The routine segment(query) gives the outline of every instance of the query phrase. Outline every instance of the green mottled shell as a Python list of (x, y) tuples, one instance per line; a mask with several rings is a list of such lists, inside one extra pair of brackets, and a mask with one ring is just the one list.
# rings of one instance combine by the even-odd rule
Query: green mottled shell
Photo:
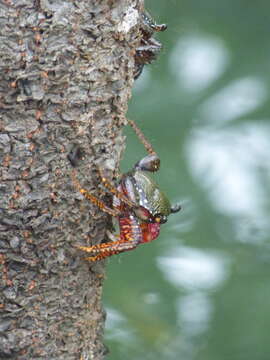
[(171, 205), (169, 201), (162, 191), (160, 190), (158, 186), (150, 176), (146, 172), (139, 170), (134, 170), (132, 176), (135, 181), (133, 183), (134, 187), (134, 191), (136, 198), (136, 202), (147, 209), (153, 215), (159, 214), (167, 216), (171, 213)]

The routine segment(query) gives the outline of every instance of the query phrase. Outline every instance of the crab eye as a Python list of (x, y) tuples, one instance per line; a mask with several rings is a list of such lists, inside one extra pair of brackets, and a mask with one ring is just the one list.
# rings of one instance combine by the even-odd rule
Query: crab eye
[(147, 222), (151, 221), (152, 216), (149, 211), (145, 208), (141, 206), (139, 207), (134, 209), (134, 212), (137, 218), (139, 218), (139, 219), (144, 221)]
[(181, 209), (181, 205), (179, 204), (177, 204), (171, 207), (171, 213), (175, 213), (180, 211)]
[(167, 216), (161, 214), (157, 214), (156, 216), (155, 214), (154, 220), (157, 224), (158, 223), (162, 224), (167, 222)]

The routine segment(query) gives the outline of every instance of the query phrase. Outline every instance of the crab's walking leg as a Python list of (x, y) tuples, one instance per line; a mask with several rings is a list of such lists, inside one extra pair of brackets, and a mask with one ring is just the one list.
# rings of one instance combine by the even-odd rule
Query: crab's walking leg
[(108, 234), (113, 241), (106, 243), (99, 244), (88, 247), (89, 246), (75, 246), (83, 251), (91, 253), (95, 256), (87, 257), (86, 260), (93, 261), (101, 260), (112, 255), (131, 250), (137, 247), (142, 241), (142, 232), (137, 220), (132, 217), (129, 219), (124, 218), (122, 223), (120, 227), (121, 230), (120, 235), (116, 236), (110, 233)]
[(117, 209), (112, 209), (107, 206), (104, 202), (93, 195), (85, 189), (81, 187), (81, 185), (76, 177), (76, 172), (74, 169), (71, 174), (71, 177), (74, 184), (78, 191), (88, 200), (100, 208), (100, 209), (109, 214), (112, 216), (117, 217), (120, 213), (121, 212)]
[(75, 246), (78, 248), (86, 252), (90, 252), (97, 255), (85, 258), (85, 260), (92, 261), (102, 260), (103, 259), (112, 255), (131, 250), (137, 247), (139, 243), (137, 240), (128, 241), (126, 240), (118, 240), (112, 242), (95, 245), (90, 247), (80, 246)]
[(142, 132), (138, 127), (133, 120), (128, 119), (128, 122), (130, 126), (131, 126), (138, 137), (144, 146), (147, 151), (150, 155), (156, 155), (156, 153), (153, 148), (149, 141), (146, 138)]
[(137, 208), (139, 207), (136, 203), (132, 201), (115, 187), (104, 175), (102, 170), (99, 168), (100, 177), (103, 184), (108, 190), (124, 203), (130, 207), (131, 208)]
[(139, 161), (135, 164), (134, 169), (138, 169), (143, 171), (147, 171), (154, 172), (158, 171), (160, 167), (160, 160), (157, 154), (154, 150), (152, 146), (146, 138), (142, 132), (135, 123), (135, 122), (129, 119), (128, 121), (130, 125), (134, 130), (139, 139), (142, 143), (147, 151), (149, 155), (148, 155)]

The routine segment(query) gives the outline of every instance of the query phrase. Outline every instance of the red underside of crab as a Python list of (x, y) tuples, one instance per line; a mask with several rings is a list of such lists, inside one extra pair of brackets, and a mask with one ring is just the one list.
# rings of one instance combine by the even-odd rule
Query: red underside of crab
[(142, 224), (141, 226), (143, 234), (143, 242), (149, 242), (157, 238), (159, 234), (160, 230), (160, 224), (156, 223), (151, 224), (151, 223), (149, 224)]
[(119, 219), (120, 235), (120, 239), (129, 241), (136, 240), (140, 243), (150, 242), (158, 237), (160, 230), (160, 224), (156, 223), (150, 223), (142, 222), (136, 218), (132, 215), (128, 215), (125, 217), (120, 217)]

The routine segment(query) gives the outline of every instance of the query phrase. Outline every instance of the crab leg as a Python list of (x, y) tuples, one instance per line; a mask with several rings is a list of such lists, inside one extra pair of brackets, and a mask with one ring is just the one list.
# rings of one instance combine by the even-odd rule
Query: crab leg
[(149, 141), (146, 138), (142, 132), (133, 120), (128, 119), (128, 122), (130, 126), (131, 126), (138, 137), (144, 146), (148, 153), (152, 155), (156, 155), (156, 153), (153, 148)]
[(123, 218), (122, 221), (120, 219), (120, 228), (121, 230), (120, 235), (116, 236), (109, 232), (108, 235), (113, 241), (106, 243), (99, 244), (91, 246), (74, 246), (81, 250), (89, 253), (93, 253), (94, 256), (88, 257), (84, 260), (93, 261), (101, 260), (112, 255), (131, 250), (137, 247), (142, 241), (142, 234), (141, 229), (136, 219), (134, 219), (132, 215), (130, 218)]
[(137, 247), (139, 243), (136, 239), (131, 241), (127, 240), (117, 240), (117, 241), (95, 245), (90, 247), (82, 246), (75, 246), (78, 248), (83, 251), (88, 252), (90, 252), (97, 255), (85, 258), (85, 260), (92, 261), (102, 260), (103, 259), (112, 255), (131, 250)]
[(134, 202), (129, 199), (112, 184), (104, 175), (102, 170), (100, 169), (99, 168), (100, 177), (101, 175), (101, 180), (104, 186), (105, 187), (120, 200), (131, 208), (138, 208), (139, 206)]
[(85, 189), (81, 187), (81, 185), (76, 177), (76, 172), (74, 169), (71, 174), (71, 177), (74, 184), (78, 191), (88, 200), (97, 206), (102, 210), (112, 216), (115, 217), (119, 216), (120, 212), (118, 209), (112, 209), (107, 206), (104, 202), (93, 195)]

